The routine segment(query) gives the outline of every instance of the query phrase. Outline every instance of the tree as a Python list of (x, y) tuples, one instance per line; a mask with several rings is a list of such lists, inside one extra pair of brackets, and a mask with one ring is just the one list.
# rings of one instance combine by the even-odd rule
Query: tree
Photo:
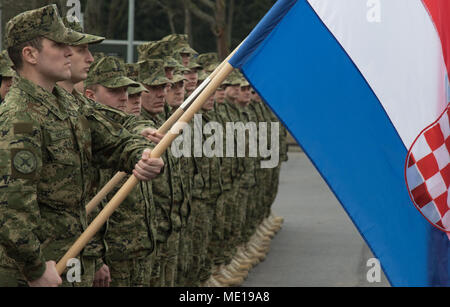
[[(189, 10), (193, 14), (200, 19), (209, 24), (211, 32), (215, 35), (216, 41), (217, 51), (220, 59), (224, 59), (230, 52), (230, 35), (232, 22), (227, 24), (227, 20), (232, 20), (234, 5), (234, 0), (215, 0), (215, 2), (211, 0), (199, 0), (199, 5), (195, 4), (192, 0), (183, 0), (185, 5)], [(227, 10), (227, 3), (228, 5), (228, 13)]]

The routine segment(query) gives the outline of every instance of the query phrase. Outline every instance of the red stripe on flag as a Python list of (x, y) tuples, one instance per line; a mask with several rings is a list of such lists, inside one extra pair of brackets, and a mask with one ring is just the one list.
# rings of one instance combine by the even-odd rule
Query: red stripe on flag
[(424, 5), (426, 6), (432, 18), (440, 37), (442, 45), (444, 57), (447, 68), (447, 72), (450, 72), (450, 18), (449, 14), (450, 10), (450, 0), (423, 0)]

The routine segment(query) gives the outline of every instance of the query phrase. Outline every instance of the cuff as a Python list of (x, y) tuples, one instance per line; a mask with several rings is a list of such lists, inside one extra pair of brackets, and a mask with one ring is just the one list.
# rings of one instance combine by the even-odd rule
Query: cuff
[(44, 273), (46, 269), (46, 264), (44, 260), (40, 259), (39, 260), (31, 264), (27, 264), (23, 269), (23, 273), (28, 281), (33, 281), (39, 279)]

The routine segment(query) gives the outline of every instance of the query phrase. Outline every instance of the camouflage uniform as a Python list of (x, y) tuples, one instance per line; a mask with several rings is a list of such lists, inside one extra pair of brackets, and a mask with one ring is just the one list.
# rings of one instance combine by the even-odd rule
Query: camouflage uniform
[[(9, 58), (9, 57), (6, 51), (3, 51), (0, 55), (0, 85), (3, 80), (3, 78), (13, 78), (17, 76), (16, 72), (12, 69), (13, 64)], [(3, 99), (4, 98), (0, 97), (0, 105), (1, 103)]]
[[(151, 286), (175, 286), (177, 278), (179, 241), (180, 239), (180, 232), (182, 224), (181, 211), (183, 207), (184, 195), (181, 177), (181, 172), (179, 159), (175, 159), (169, 148), (161, 157), (165, 163), (165, 167), (163, 172), (157, 179), (153, 181), (152, 188), (153, 195), (156, 207), (156, 221), (157, 225), (156, 238), (156, 250), (155, 261), (153, 264)], [(148, 60), (140, 63), (139, 80), (142, 84), (149, 86), (153, 86), (165, 84), (171, 82), (165, 77), (163, 60)], [(155, 127), (160, 127), (165, 121), (165, 114), (152, 114), (143, 108), (141, 115), (142, 118), (153, 122)]]
[[(112, 281), (110, 286), (128, 286), (132, 287), (143, 286), (148, 286), (150, 279), (151, 260), (150, 256), (154, 248), (154, 239), (150, 219), (153, 206), (153, 200), (147, 183), (140, 182), (139, 186), (136, 186), (109, 219), (104, 236), (107, 249), (105, 260), (109, 267)], [(99, 60), (90, 71), (86, 82), (86, 86), (97, 84), (110, 88), (129, 86), (138, 89), (137, 83), (125, 76), (126, 72), (123, 64), (112, 57), (106, 57)], [(129, 124), (131, 120), (124, 121), (127, 117), (123, 112), (106, 107), (95, 106), (94, 110), (102, 112), (103, 116), (112, 115), (125, 123)], [(99, 187), (104, 186), (116, 173), (117, 169), (98, 169)], [(121, 180), (116, 189), (112, 191), (104, 202), (106, 204), (128, 178)]]
[[(24, 285), (24, 279), (34, 280), (40, 277), (45, 270), (46, 259), (58, 260), (62, 251), (67, 250), (74, 241), (88, 225), (84, 208), (89, 186), (85, 177), (92, 163), (99, 165), (119, 165), (124, 170), (130, 171), (139, 159), (144, 147), (135, 143), (135, 139), (129, 134), (121, 133), (117, 126), (109, 122), (98, 122), (91, 113), (81, 117), (77, 111), (67, 100), (67, 93), (56, 86), (52, 93), (19, 76), (5, 102), (0, 108), (2, 120), (0, 127), (3, 132), (2, 149), (3, 153), (0, 164), (2, 170), (1, 219), (0, 241), (5, 253), (13, 262), (7, 263), (6, 267), (9, 273), (3, 270), (0, 282), (5, 285)], [(80, 34), (65, 28), (57, 12), (56, 6), (52, 5), (40, 9), (22, 13), (8, 22), (6, 42), (9, 47), (18, 45), (41, 35), (56, 42), (67, 44), (82, 42), (85, 37)], [(9, 278), (20, 275), (24, 276), (21, 280)]]
[[(212, 272), (213, 265), (216, 264), (217, 256), (221, 253), (217, 250), (221, 249), (224, 219), (223, 213), (224, 207), (224, 199), (219, 197), (223, 191), (221, 179), (220, 158), (215, 156), (209, 157), (202, 153), (201, 157), (196, 157), (195, 152), (193, 150), (195, 170), (193, 184), (193, 205), (195, 214), (192, 215), (194, 232), (193, 252), (197, 261), (194, 264), (194, 272), (198, 272), (197, 279), (202, 283), (209, 279)], [(205, 112), (203, 110), (197, 113), (202, 115), (202, 122), (196, 119), (194, 121), (194, 126), (197, 131), (203, 131), (203, 127), (211, 122), (217, 122), (217, 118), (214, 111)], [(201, 135), (203, 141), (207, 140), (207, 136)]]
[[(224, 255), (227, 263), (230, 261), (236, 252), (236, 249), (239, 244), (240, 233), (240, 229), (243, 222), (243, 211), (248, 194), (242, 189), (241, 182), (241, 178), (244, 172), (244, 158), (238, 158), (236, 153), (237, 147), (237, 138), (235, 132), (234, 137), (235, 142), (234, 146), (235, 150), (233, 158), (224, 158), (222, 162), (223, 178), (223, 183), (225, 194), (229, 194), (225, 198), (225, 231), (226, 249)], [(241, 121), (241, 113), (238, 107), (232, 102), (227, 99), (222, 103), (216, 105), (216, 111), (218, 112), (223, 124), (230, 123), (236, 123)], [(234, 80), (234, 76), (230, 76), (225, 80), (224, 84), (233, 84)], [(227, 146), (225, 142), (223, 146)]]

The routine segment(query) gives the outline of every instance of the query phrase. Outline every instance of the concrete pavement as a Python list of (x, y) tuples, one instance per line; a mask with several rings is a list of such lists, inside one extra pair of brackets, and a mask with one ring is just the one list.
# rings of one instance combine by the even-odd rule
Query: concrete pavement
[(289, 152), (289, 161), (283, 164), (281, 172), (279, 192), (273, 208), (276, 215), (284, 216), (284, 226), (272, 240), (271, 249), (265, 261), (253, 268), (243, 286), (248, 287), (259, 287), (344, 286), (348, 287), (359, 286), (375, 287), (390, 286), (385, 276), (381, 273), (381, 282), (368, 283), (367, 274), (372, 267), (367, 267), (367, 262), (373, 255), (340, 204), (304, 153), (300, 152)]

